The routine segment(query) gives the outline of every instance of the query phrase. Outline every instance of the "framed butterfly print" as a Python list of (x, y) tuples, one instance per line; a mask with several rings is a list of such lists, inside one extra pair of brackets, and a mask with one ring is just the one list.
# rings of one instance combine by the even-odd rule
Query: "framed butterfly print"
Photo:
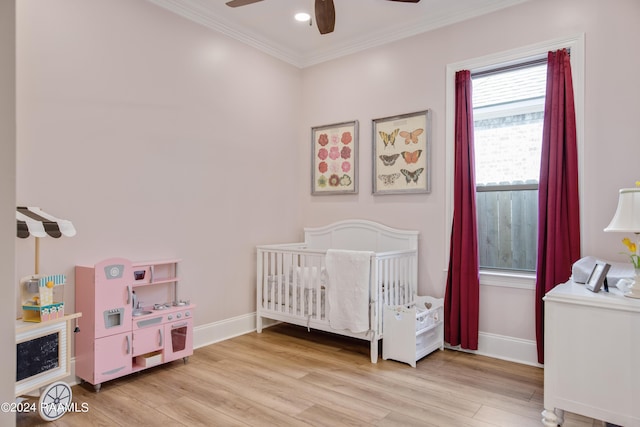
[(357, 177), (358, 169), (357, 157), (358, 145), (358, 121), (352, 121), (317, 127), (312, 127), (312, 151), (312, 176), (311, 180), (312, 188), (311, 195), (355, 194), (358, 190), (358, 181)]
[(426, 193), (430, 193), (431, 131), (431, 114), (430, 109), (418, 112), (373, 120), (372, 138), (373, 142), (373, 194)]

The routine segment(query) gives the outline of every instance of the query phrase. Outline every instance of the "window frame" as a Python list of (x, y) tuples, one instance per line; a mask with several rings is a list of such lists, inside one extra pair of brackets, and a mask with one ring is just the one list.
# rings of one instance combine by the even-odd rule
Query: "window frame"
[[(446, 170), (445, 183), (445, 215), (446, 225), (444, 229), (445, 272), (447, 271), (450, 251), (450, 235), (453, 217), (453, 198), (455, 131), (455, 73), (460, 70), (469, 70), (473, 73), (479, 73), (499, 67), (520, 63), (528, 59), (534, 60), (547, 55), (548, 52), (564, 48), (570, 49), (576, 120), (576, 125), (578, 152), (579, 196), (582, 200), (583, 178), (584, 94), (584, 76), (585, 72), (584, 45), (584, 32), (570, 37), (555, 39), (511, 50), (449, 64), (446, 67), (446, 72), (445, 159)], [(480, 273), (480, 285), (500, 286), (524, 289), (535, 289), (535, 272), (530, 274), (518, 271), (513, 271), (482, 269)], [(584, 221), (580, 221), (583, 228)]]
[[(545, 95), (519, 99), (512, 98), (508, 101), (503, 101), (495, 98), (493, 104), (481, 105), (473, 108), (474, 118), (474, 132), (479, 131), (475, 126), (477, 122), (481, 121), (531, 113), (538, 115), (545, 110)], [(547, 56), (539, 55), (532, 59), (526, 58), (522, 61), (509, 66), (497, 64), (492, 68), (482, 72), (471, 72), (474, 90), (476, 83), (475, 78), (481, 79), (487, 76), (497, 76), (519, 70), (527, 70), (532, 67), (540, 68), (540, 76), (546, 75)], [(514, 184), (514, 178), (507, 184), (478, 184), (477, 179), (481, 174), (481, 170), (476, 169), (476, 201), (480, 200), (480, 193), (493, 193), (506, 191), (510, 192), (525, 191), (535, 191), (538, 195), (539, 183), (522, 183)], [(492, 271), (531, 275), (536, 267), (529, 262), (527, 266), (534, 269), (514, 267), (487, 266), (480, 262), (480, 272)], [(483, 239), (479, 239), (480, 261), (489, 249), (482, 246)], [(513, 247), (513, 241), (511, 241), (512, 247), (512, 259), (519, 259), (523, 258), (523, 253), (516, 253)], [(535, 81), (538, 88), (543, 91), (545, 81)], [(476, 154), (476, 168), (478, 165), (478, 154), (480, 150), (477, 146), (473, 149)], [(478, 226), (478, 234), (482, 237), (486, 236), (481, 231), (482, 227), (479, 221)], [(539, 116), (536, 121), (541, 127), (543, 118)], [(477, 133), (474, 139), (474, 144), (479, 142)], [(477, 216), (480, 220), (481, 214), (478, 210)], [(537, 210), (530, 213), (537, 216)], [(534, 245), (536, 239), (529, 241)], [(478, 202), (477, 207), (482, 206)], [(538, 143), (541, 145), (541, 138)], [(509, 177), (504, 177), (507, 181)], [(527, 257), (532, 262), (532, 258)]]

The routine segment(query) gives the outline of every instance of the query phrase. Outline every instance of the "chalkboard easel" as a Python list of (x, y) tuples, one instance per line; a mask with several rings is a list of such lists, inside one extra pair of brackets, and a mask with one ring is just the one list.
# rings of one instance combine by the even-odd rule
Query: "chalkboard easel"
[(20, 396), (45, 386), (55, 381), (60, 380), (70, 375), (70, 354), (71, 348), (70, 337), (72, 329), (71, 321), (81, 316), (81, 313), (74, 313), (51, 321), (36, 323), (31, 323), (18, 320), (16, 324), (16, 397)]
[(18, 382), (36, 375), (56, 368), (60, 366), (60, 339), (61, 332), (53, 332), (53, 333), (25, 341), (17, 344), (16, 348), (17, 362), (17, 374), (16, 381)]

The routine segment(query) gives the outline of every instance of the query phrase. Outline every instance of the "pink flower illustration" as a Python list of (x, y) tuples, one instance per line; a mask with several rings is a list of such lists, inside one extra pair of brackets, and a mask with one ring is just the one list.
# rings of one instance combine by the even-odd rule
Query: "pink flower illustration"
[(331, 142), (333, 145), (337, 145), (339, 142), (338, 135), (335, 135), (335, 134), (331, 136)]
[(346, 145), (350, 143), (352, 140), (352, 136), (350, 132), (344, 132), (342, 135), (341, 142)]
[(326, 134), (322, 134), (319, 136), (318, 143), (323, 147), (328, 144), (328, 135)]
[(327, 172), (328, 168), (328, 167), (327, 163), (323, 161), (324, 162), (320, 162), (319, 166), (318, 164), (318, 168), (321, 174)]
[(351, 148), (346, 146), (344, 146), (341, 150), (341, 157), (344, 159), (349, 159), (351, 156)]
[(325, 160), (328, 156), (328, 152), (325, 148), (321, 148), (318, 152), (318, 156), (321, 160)]
[(346, 161), (342, 163), (342, 171), (346, 173), (350, 171), (351, 167), (351, 163), (347, 161)]
[(335, 187), (339, 186), (340, 182), (340, 179), (338, 175), (336, 174), (334, 174), (330, 176), (329, 181), (329, 185)]
[(340, 157), (340, 151), (338, 147), (336, 146), (330, 148), (329, 157), (333, 160), (335, 160)]

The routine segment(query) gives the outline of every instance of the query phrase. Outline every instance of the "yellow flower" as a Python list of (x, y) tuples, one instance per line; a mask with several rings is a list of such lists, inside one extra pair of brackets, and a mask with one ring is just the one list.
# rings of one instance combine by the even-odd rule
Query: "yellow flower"
[(640, 256), (636, 251), (637, 247), (636, 243), (632, 242), (629, 238), (623, 238), (622, 243), (629, 249), (629, 253), (626, 254), (630, 259), (632, 263), (636, 269), (640, 269)]
[(625, 237), (622, 241), (623, 244), (628, 248), (631, 253), (636, 253), (636, 244), (632, 242), (631, 241), (630, 239)]

